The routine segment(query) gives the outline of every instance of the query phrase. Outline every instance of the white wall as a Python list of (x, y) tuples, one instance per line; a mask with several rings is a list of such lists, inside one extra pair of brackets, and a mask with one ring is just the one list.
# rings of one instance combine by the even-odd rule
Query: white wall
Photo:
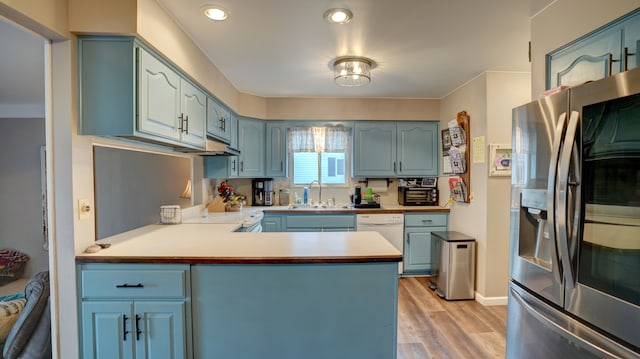
[[(486, 276), (485, 291), (483, 295), (490, 298), (507, 296), (509, 242), (510, 188), (510, 177), (493, 177), (487, 177), (487, 217)], [(489, 72), (487, 86), (487, 124), (488, 122), (486, 144), (511, 144), (511, 135), (512, 109), (530, 100), (531, 75), (527, 73), (517, 73)], [(487, 153), (487, 170), (491, 164)]]
[(29, 255), (30, 259), (25, 269), (24, 277), (29, 277), (37, 272), (48, 269), (49, 265), (47, 246), (43, 236), (43, 210), (41, 198), (41, 147), (45, 145), (45, 123), (43, 119), (19, 118), (21, 119), (0, 119), (0, 152), (7, 155), (0, 156), (0, 195), (2, 199), (0, 206), (0, 247), (14, 249)]
[[(470, 162), (471, 190), (471, 203), (454, 202), (451, 209), (450, 220), (450, 229), (468, 234), (476, 239), (476, 290), (478, 300), (487, 304), (496, 304), (503, 303), (507, 293), (508, 268), (509, 218), (509, 204), (510, 182), (508, 177), (489, 177), (488, 144), (509, 144), (511, 136), (511, 109), (529, 100), (530, 75), (526, 73), (487, 72), (475, 78), (443, 99), (441, 105), (441, 127), (446, 128), (448, 121), (455, 118), (457, 113), (464, 110), (470, 116), (471, 144), (474, 138), (485, 137), (485, 156), (482, 163), (473, 163), (473, 155)], [(442, 201), (449, 196), (448, 177), (441, 177), (439, 184)]]
[[(470, 189), (472, 198), (470, 204), (456, 202), (451, 206), (449, 230), (461, 232), (476, 238), (476, 291), (484, 295), (486, 283), (486, 256), (487, 240), (486, 236), (487, 216), (486, 210), (487, 206), (486, 189), (486, 164), (472, 164), (467, 164), (470, 169)], [(455, 119), (458, 112), (466, 111), (469, 116), (470, 139), (487, 135), (487, 85), (487, 73), (477, 77), (442, 99), (440, 115), (441, 121), (441, 129), (446, 129), (448, 121)], [(448, 177), (441, 177), (439, 183), (441, 202), (449, 198)]]

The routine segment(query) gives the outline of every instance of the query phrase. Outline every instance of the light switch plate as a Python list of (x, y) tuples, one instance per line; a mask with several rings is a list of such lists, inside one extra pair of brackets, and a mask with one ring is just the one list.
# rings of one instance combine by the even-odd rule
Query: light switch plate
[(92, 212), (92, 208), (90, 200), (85, 198), (86, 199), (79, 199), (78, 202), (78, 216), (79, 220), (84, 220), (90, 218), (90, 216)]

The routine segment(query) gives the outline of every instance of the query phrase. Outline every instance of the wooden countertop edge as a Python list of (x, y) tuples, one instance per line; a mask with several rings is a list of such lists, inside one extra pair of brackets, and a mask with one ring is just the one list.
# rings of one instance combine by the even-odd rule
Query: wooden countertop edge
[(450, 213), (450, 208), (434, 208), (430, 209), (418, 208), (386, 209), (320, 209), (316, 210), (310, 209), (265, 209), (267, 208), (261, 210), (266, 214), (270, 213), (285, 214), (327, 214), (344, 213), (367, 214), (409, 213), (418, 213), (441, 212)]
[(246, 257), (242, 258), (238, 257), (144, 257), (131, 256), (129, 257), (119, 256), (84, 256), (76, 257), (76, 263), (80, 264), (87, 263), (135, 263), (158, 264), (321, 264), (344, 263), (369, 263), (392, 262), (400, 262), (403, 256), (397, 255), (391, 255), (389, 256), (365, 256), (343, 257)]

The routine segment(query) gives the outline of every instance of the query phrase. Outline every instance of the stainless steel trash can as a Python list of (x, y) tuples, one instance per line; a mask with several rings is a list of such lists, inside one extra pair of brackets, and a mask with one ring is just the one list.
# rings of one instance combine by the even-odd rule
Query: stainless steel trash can
[(462, 233), (453, 231), (443, 231), (441, 232), (432, 232), (432, 275), (429, 285), (439, 296), (449, 300), (474, 299), (475, 277), (475, 239)]

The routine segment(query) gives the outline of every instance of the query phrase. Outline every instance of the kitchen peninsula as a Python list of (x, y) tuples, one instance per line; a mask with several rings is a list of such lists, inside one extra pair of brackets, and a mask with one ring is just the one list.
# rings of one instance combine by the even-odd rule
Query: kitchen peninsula
[(297, 233), (235, 233), (235, 224), (179, 224), (175, 225), (151, 225), (105, 239), (112, 246), (97, 253), (77, 255), (81, 321), (81, 351), (85, 357), (118, 356), (129, 350), (142, 356), (152, 350), (173, 352), (175, 357), (214, 358), (249, 358), (266, 357), (289, 358), (395, 358), (397, 322), (397, 263), (402, 259), (400, 253), (377, 232)]

